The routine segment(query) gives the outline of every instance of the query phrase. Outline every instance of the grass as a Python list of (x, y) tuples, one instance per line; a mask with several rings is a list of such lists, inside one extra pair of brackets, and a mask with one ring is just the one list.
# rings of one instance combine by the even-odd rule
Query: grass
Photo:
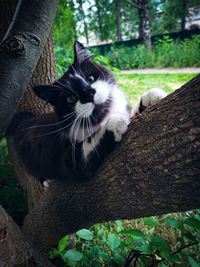
[(125, 91), (129, 98), (131, 106), (132, 105), (134, 105), (139, 99), (142, 93), (147, 90), (154, 87), (158, 87), (163, 89), (164, 90), (168, 93), (172, 93), (175, 89), (177, 89), (194, 77), (197, 75), (195, 74), (116, 74), (116, 78), (118, 83), (123, 90)]

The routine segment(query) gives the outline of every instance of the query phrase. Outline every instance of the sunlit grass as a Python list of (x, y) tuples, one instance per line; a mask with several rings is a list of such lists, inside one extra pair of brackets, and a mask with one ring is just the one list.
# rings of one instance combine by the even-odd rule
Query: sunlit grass
[(116, 78), (118, 83), (123, 90), (125, 91), (129, 98), (132, 105), (136, 104), (135, 103), (140, 97), (143, 92), (151, 88), (156, 87), (162, 88), (164, 90), (168, 93), (172, 93), (175, 90), (179, 88), (184, 84), (186, 83), (194, 77), (197, 75), (195, 74), (116, 74)]

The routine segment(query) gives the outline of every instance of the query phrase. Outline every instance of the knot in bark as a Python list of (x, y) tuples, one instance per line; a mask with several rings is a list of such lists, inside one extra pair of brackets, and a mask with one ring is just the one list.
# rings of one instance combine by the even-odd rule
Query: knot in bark
[(26, 38), (21, 34), (19, 36), (18, 34), (16, 35), (17, 34), (13, 35), (4, 40), (0, 48), (0, 52), (5, 52), (5, 50), (10, 53), (18, 55), (23, 55), (25, 52), (24, 42)]
[(12, 37), (6, 41), (5, 45), (8, 51), (14, 53), (19, 54), (23, 54), (21, 53), (25, 52), (25, 50), (23, 42), (19, 37), (14, 36)]

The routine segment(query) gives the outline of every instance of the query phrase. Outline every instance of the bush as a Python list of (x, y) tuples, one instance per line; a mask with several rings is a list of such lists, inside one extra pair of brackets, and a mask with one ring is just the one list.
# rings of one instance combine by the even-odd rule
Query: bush
[(138, 219), (134, 221), (124, 222), (118, 220), (112, 223), (97, 224), (90, 228), (90, 230), (84, 229), (77, 232), (71, 243), (70, 236), (63, 237), (60, 241), (57, 248), (51, 248), (48, 252), (49, 258), (53, 259), (58, 258), (62, 259), (63, 264), (58, 266), (95, 266), (133, 266), (128, 264), (128, 260), (135, 262), (136, 266), (146, 267), (149, 266), (157, 266), (161, 267), (172, 266), (188, 266), (195, 267), (199, 266), (198, 260), (200, 255), (199, 251), (200, 229), (200, 209), (182, 214), (167, 215), (160, 217), (150, 217), (143, 219)]
[(167, 37), (157, 41), (153, 48), (150, 52), (142, 45), (131, 47), (123, 47), (117, 48), (113, 46), (110, 52), (106, 53), (105, 55), (109, 60), (111, 65), (117, 68), (127, 70), (125, 69), (144, 68), (153, 68), (174, 67), (178, 68), (185, 67), (200, 67), (200, 36), (196, 36), (191, 39), (187, 39), (183, 41), (175, 41)]

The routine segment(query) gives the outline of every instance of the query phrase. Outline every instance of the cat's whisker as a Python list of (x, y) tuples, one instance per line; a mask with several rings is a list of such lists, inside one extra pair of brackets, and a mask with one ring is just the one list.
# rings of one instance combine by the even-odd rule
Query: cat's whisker
[[(100, 159), (100, 156), (98, 152), (94, 143), (94, 141), (92, 137), (91, 136), (91, 141), (94, 149)], [(91, 120), (89, 116), (88, 121), (90, 128), (92, 128), (91, 123), (92, 125)], [(91, 132), (92, 134), (92, 129)]]
[(83, 118), (83, 132), (82, 133), (83, 137), (83, 150), (85, 157), (86, 162), (87, 160), (87, 155), (85, 149), (85, 142), (84, 141), (86, 141), (85, 138), (85, 134), (84, 136), (85, 130), (85, 122), (87, 122), (87, 117), (85, 118)]
[(60, 128), (57, 130), (44, 134), (33, 137), (33, 139), (36, 138), (47, 136), (51, 134), (59, 132), (69, 127), (73, 122), (71, 122), (71, 123), (67, 125), (64, 127)]
[(103, 80), (106, 81), (105, 75), (104, 74), (100, 68), (94, 63), (91, 61), (92, 65), (100, 72), (101, 72), (102, 76), (103, 76)]
[(25, 128), (21, 129), (20, 132), (24, 131), (25, 130), (38, 128), (47, 127), (58, 125), (64, 123), (66, 121), (76, 113), (77, 112), (72, 112), (64, 116), (63, 117), (67, 118), (63, 120), (56, 123), (52, 123), (44, 125), (40, 125), (32, 126)]

